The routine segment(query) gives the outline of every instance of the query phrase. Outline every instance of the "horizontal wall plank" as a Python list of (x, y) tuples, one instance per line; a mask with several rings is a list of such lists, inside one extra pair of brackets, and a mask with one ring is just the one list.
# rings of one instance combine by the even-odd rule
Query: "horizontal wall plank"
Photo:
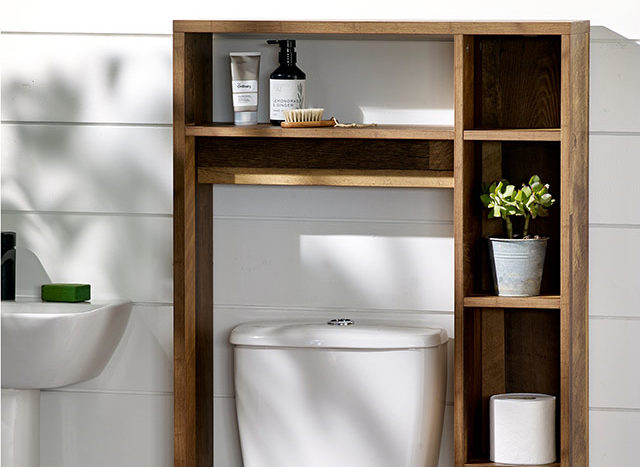
[(631, 200), (640, 200), (640, 185), (637, 178), (640, 173), (640, 134), (636, 136), (617, 136), (595, 135), (590, 136), (589, 197), (589, 214), (591, 223), (612, 224), (640, 224), (640, 210), (637, 202)]
[(453, 214), (453, 192), (449, 190), (433, 189), (328, 188), (324, 187), (293, 187), (237, 186), (215, 185), (214, 190), (214, 217), (231, 217), (299, 218), (386, 221), (443, 221), (452, 222)]
[(117, 348), (102, 373), (93, 379), (59, 389), (63, 391), (94, 391), (117, 392), (163, 393), (173, 393), (173, 339), (172, 335), (173, 323), (173, 307), (169, 306), (143, 305), (138, 305), (133, 307), (127, 327)]
[(592, 42), (591, 47), (590, 91), (590, 131), (640, 131), (640, 115), (637, 110), (640, 99), (640, 51), (640, 42), (630, 41), (618, 41), (614, 42)]
[(260, 221), (223, 219), (214, 222), (214, 301), (218, 305), (239, 304), (277, 306), (332, 307), (453, 311), (453, 227), (449, 224), (396, 224), (292, 221)]
[(171, 98), (172, 94), (171, 52), (172, 38), (163, 36), (44, 35), (11, 34), (3, 36), (3, 52), (0, 58), (0, 67), (2, 71), (2, 121), (102, 122), (117, 123), (157, 123), (170, 124), (172, 120)]
[(640, 412), (610, 411), (591, 410), (589, 414), (589, 465), (593, 467), (632, 466), (637, 464), (638, 433), (640, 433)]
[(172, 129), (167, 127), (134, 127), (112, 126), (2, 124), (2, 210), (68, 211), (172, 214)]
[[(255, 322), (269, 320), (280, 320), (286, 322), (299, 322), (303, 321), (323, 323), (333, 318), (340, 317), (348, 317), (357, 322), (366, 322), (387, 325), (391, 324), (421, 327), (436, 327), (445, 329), (450, 338), (453, 338), (454, 319), (453, 314), (443, 314), (394, 311), (348, 310), (324, 310), (264, 308), (260, 307), (246, 308), (239, 307), (235, 308), (215, 307), (214, 314), (214, 392), (216, 396), (232, 397), (234, 393), (233, 376), (233, 352), (232, 347), (229, 343), (229, 336), (234, 327), (246, 322)], [(453, 340), (450, 339), (448, 346), (447, 401), (453, 403)]]
[(173, 397), (169, 395), (162, 396), (111, 394), (96, 394), (42, 391), (41, 396), (41, 467), (142, 467), (169, 467), (173, 465), (173, 445), (171, 441), (173, 434)]
[(633, 408), (640, 410), (640, 367), (637, 363), (636, 356), (640, 354), (640, 320), (614, 319), (597, 319), (591, 318), (589, 325), (589, 344), (590, 348), (589, 357), (589, 404), (594, 407)]
[(39, 297), (41, 284), (52, 282), (90, 283), (92, 287), (92, 299), (124, 298), (137, 302), (172, 302), (172, 219), (152, 217), (58, 214), (2, 213), (2, 229), (17, 232), (17, 294)]
[(637, 265), (640, 257), (640, 228), (635, 229), (625, 228), (592, 228), (590, 229), (589, 262), (589, 315), (609, 316), (640, 317), (638, 306), (640, 302), (640, 270)]

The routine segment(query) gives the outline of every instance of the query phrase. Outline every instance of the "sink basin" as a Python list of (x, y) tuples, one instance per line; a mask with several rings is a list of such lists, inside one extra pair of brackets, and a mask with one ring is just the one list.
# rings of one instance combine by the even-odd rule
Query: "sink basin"
[(16, 389), (40, 389), (64, 386), (93, 378), (101, 373), (119, 342), (128, 322), (132, 304), (128, 301), (108, 302), (58, 303), (52, 302), (26, 301), (10, 302), (6, 301), (1, 303), (1, 341), (2, 387)]

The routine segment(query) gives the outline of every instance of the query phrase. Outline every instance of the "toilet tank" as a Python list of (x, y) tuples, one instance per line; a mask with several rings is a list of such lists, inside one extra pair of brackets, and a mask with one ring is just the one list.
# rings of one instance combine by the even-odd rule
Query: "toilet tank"
[(447, 332), (443, 329), (357, 323), (347, 320), (333, 320), (329, 323), (257, 323), (240, 325), (232, 331), (230, 341), (234, 348), (234, 376), (237, 413), (244, 467), (435, 467), (438, 462), (445, 401)]

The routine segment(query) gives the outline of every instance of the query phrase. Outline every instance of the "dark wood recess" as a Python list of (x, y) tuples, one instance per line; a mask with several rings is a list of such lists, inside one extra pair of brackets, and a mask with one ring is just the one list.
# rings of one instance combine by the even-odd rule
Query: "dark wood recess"
[[(556, 437), (559, 457), (552, 467), (588, 467), (588, 147), (589, 23), (584, 21), (506, 22), (377, 22), (175, 21), (173, 38), (174, 258), (174, 467), (212, 467), (213, 459), (213, 184), (303, 185), (444, 188), (453, 189), (454, 207), (455, 294), (454, 457), (455, 467), (494, 467), (489, 460), (489, 396), (506, 392), (542, 392), (557, 396)], [(386, 125), (364, 128), (281, 129), (264, 124), (245, 128), (213, 121), (213, 39), (220, 34), (225, 40), (289, 36), (320, 39), (423, 40), (448, 38), (454, 40), (454, 126)], [(494, 292), (485, 237), (502, 234), (502, 222), (488, 219), (479, 199), (480, 184), (506, 178), (516, 185), (526, 181), (533, 174), (539, 174), (557, 200), (549, 217), (534, 220), (530, 233), (550, 236), (540, 297), (498, 297)]]
[(453, 143), (449, 141), (442, 141), (371, 139), (352, 139), (340, 140), (317, 138), (300, 139), (296, 138), (210, 138), (205, 137), (196, 139), (197, 163), (199, 167), (243, 167), (266, 168), (331, 169), (375, 170), (434, 170), (453, 171)]
[(560, 67), (561, 57), (560, 36), (541, 36), (533, 37), (511, 36), (476, 36), (474, 45), (475, 55), (474, 69), (475, 115), (475, 128), (503, 129), (516, 128), (560, 128)]

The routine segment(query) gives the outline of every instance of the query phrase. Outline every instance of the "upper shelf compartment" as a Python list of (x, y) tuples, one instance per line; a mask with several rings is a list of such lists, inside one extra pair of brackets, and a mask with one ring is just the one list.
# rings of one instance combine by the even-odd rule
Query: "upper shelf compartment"
[[(305, 107), (325, 108), (324, 116), (327, 120), (333, 116), (343, 123), (374, 123), (382, 125), (454, 126), (453, 82), (453, 38), (449, 36), (425, 36), (426, 41), (407, 38), (388, 40), (372, 40), (357, 36), (344, 40), (337, 36), (328, 34), (282, 33), (280, 36), (275, 28), (272, 32), (245, 34), (212, 34), (213, 119), (206, 122), (195, 120), (196, 123), (233, 122), (230, 75), (229, 52), (261, 52), (258, 86), (258, 122), (269, 122), (269, 76), (278, 67), (278, 47), (266, 43), (267, 39), (296, 39), (297, 64), (306, 74)], [(350, 133), (337, 129), (336, 136)], [(286, 136), (299, 135), (303, 132), (288, 132)], [(371, 134), (377, 130), (368, 129), (361, 134)]]
[[(556, 129), (551, 133), (512, 133), (517, 139), (534, 138), (528, 140), (559, 140), (560, 117), (561, 51), (561, 36), (537, 36), (533, 37), (511, 36), (489, 36), (475, 36), (468, 53), (473, 54), (473, 124), (469, 129), (496, 130), (509, 129)], [(509, 134), (496, 136), (508, 136), (503, 140), (509, 140)], [(486, 139), (480, 137), (466, 139)], [(551, 136), (559, 139), (546, 139)]]

